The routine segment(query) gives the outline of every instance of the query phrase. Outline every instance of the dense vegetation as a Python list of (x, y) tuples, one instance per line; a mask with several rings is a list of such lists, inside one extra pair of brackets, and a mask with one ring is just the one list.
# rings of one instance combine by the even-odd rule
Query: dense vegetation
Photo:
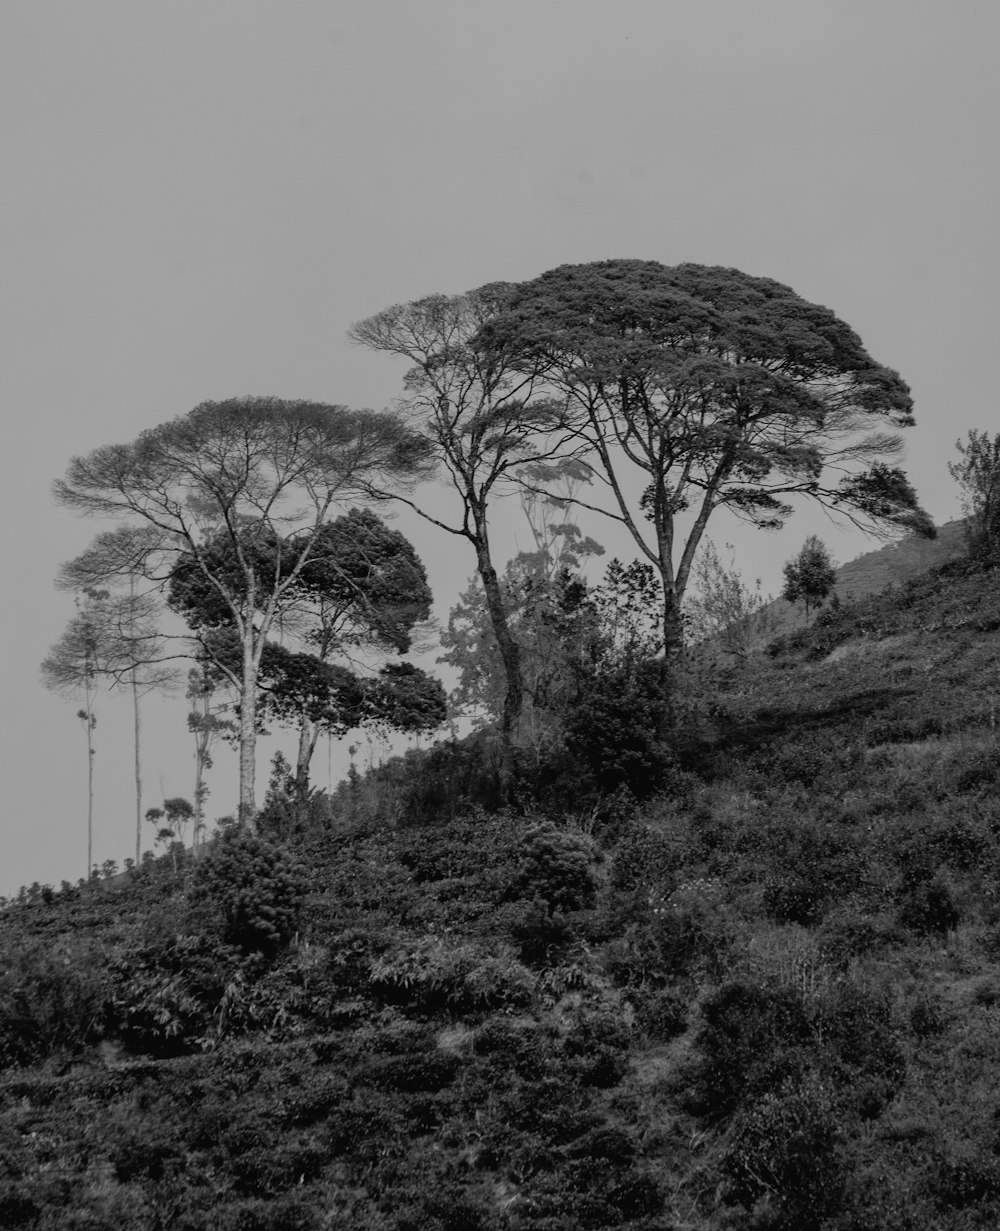
[(1000, 1219), (1000, 1076), (996, 1037), (1000, 984), (1000, 841), (996, 712), (1000, 609), (995, 570), (961, 564), (828, 613), (745, 662), (684, 669), (671, 751), (653, 743), (622, 759), (610, 782), (582, 769), (611, 763), (593, 744), (613, 716), (625, 741), (636, 695), (624, 708), (612, 677), (590, 690), (569, 727), (583, 747), (579, 762), (521, 766), (516, 805), (499, 809), (489, 735), (402, 758), (301, 808), (278, 772), (255, 836), (232, 829), (194, 858), (179, 852), (74, 888), (31, 887), (0, 916), (0, 1223), (9, 1228), (352, 1229), (359, 1231), (570, 1231), (577, 1228), (776, 1228), (831, 1231), (992, 1228)]

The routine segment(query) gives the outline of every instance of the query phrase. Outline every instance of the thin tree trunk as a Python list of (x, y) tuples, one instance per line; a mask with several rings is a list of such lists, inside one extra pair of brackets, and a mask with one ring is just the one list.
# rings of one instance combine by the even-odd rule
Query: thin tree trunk
[(296, 801), (299, 806), (303, 806), (308, 798), (309, 788), (309, 769), (312, 755), (316, 740), (316, 735), (313, 724), (307, 718), (303, 717), (300, 727), (296, 768), (295, 787)]
[(209, 722), (210, 716), (210, 695), (206, 689), (202, 691), (202, 726), (194, 730), (196, 769), (194, 799), (195, 803), (193, 848), (197, 857), (199, 839), (204, 844), (204, 775), (209, 748), (210, 732)]
[(511, 632), (500, 589), (498, 577), (491, 560), (484, 514), (480, 514), (476, 519), (477, 538), (475, 544), (480, 577), (484, 588), (488, 612), (504, 666), (506, 689), (500, 727), (501, 749), (500, 778), (500, 793), (504, 802), (509, 802), (512, 788), (514, 767), (513, 744), (518, 735), (522, 716), (524, 692), (521, 674), (520, 647)]
[(142, 806), (141, 745), (141, 726), (138, 684), (133, 671), (131, 684), (132, 688), (134, 723), (134, 765), (136, 796), (136, 830), (135, 863), (138, 868), (140, 861)]
[(253, 630), (249, 623), (244, 637), (242, 690), (240, 700), (239, 765), (240, 794), (239, 799), (239, 818), (240, 827), (251, 833), (256, 834), (255, 777), (255, 745), (256, 737), (255, 722), (257, 665), (254, 654)]

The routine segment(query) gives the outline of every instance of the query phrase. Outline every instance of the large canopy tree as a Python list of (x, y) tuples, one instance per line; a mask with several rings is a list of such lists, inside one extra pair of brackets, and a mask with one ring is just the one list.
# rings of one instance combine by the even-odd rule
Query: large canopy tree
[(473, 342), (478, 351), (503, 355), (572, 404), (578, 438), (609, 500), (591, 506), (623, 523), (662, 581), (665, 661), (682, 647), (681, 605), (696, 552), (711, 514), (723, 508), (762, 528), (779, 528), (792, 511), (789, 497), (806, 496), (866, 527), (904, 527), (930, 536), (935, 532), (902, 471), (887, 464), (900, 456), (901, 442), (894, 430), (913, 424), (911, 392), (898, 374), (871, 359), (857, 335), (828, 309), (805, 301), (787, 286), (732, 269), (686, 264), (670, 268), (653, 261), (612, 260), (560, 267), (513, 289)]
[[(105, 574), (134, 572), (164, 586), (180, 558), (192, 560), (230, 613), (240, 647), (240, 662), (226, 674), (239, 699), (240, 820), (253, 828), (257, 686), (262, 654), (285, 594), (305, 567), (333, 509), (377, 488), (381, 491), (424, 475), (430, 463), (427, 441), (394, 416), (311, 402), (262, 397), (203, 403), (186, 415), (146, 431), (130, 444), (105, 446), (71, 461), (65, 478), (55, 484), (56, 499), (84, 514), (125, 520), (118, 562), (110, 551), (100, 563)], [(228, 566), (220, 568), (211, 554), (221, 535), (228, 541), (240, 580), (235, 586)], [(275, 554), (255, 550), (257, 538), (277, 544)]]
[(502, 756), (501, 777), (509, 781), (511, 743), (516, 737), (524, 702), (519, 646), (511, 630), (491, 545), (489, 513), (492, 501), (510, 489), (518, 468), (548, 461), (565, 450), (564, 400), (539, 395), (536, 368), (521, 354), (514, 363), (501, 344), (485, 348), (473, 344), (485, 326), (504, 310), (510, 289), (506, 284), (492, 284), (459, 296), (436, 295), (389, 308), (352, 326), (348, 337), (370, 349), (404, 357), (411, 365), (405, 379), (406, 395), (400, 403), (409, 421), (419, 425), (444, 465), (458, 499), (457, 513), (448, 521), (409, 501), (414, 510), (443, 530), (467, 540), (474, 550), (489, 617), (504, 668), (505, 698), (500, 724)]
[[(321, 527), (307, 561), (286, 586), (277, 605), (275, 624), (282, 635), (305, 647), (299, 653), (271, 640), (265, 645), (260, 662), (258, 710), (260, 718), (297, 726), (300, 734), (295, 784), (300, 801), (307, 797), (309, 767), (320, 731), (339, 736), (355, 726), (380, 723), (402, 730), (421, 730), (439, 725), (444, 717), (443, 691), (438, 683), (413, 666), (402, 672), (407, 697), (421, 681), (425, 703), (415, 709), (400, 697), (389, 698), (394, 674), (383, 670), (377, 682), (332, 659), (391, 652), (404, 653), (410, 648), (415, 627), (429, 617), (432, 598), (424, 567), (410, 542), (369, 509), (354, 509)], [(204, 543), (201, 563), (190, 554), (182, 555), (171, 572), (167, 603), (185, 619), (199, 641), (200, 655), (220, 673), (233, 672), (239, 659), (239, 644), (231, 609), (201, 566), (207, 564), (212, 575), (225, 578), (227, 591), (240, 594), (245, 579), (228, 536), (220, 533), (213, 542)], [(240, 531), (244, 554), (254, 559), (256, 570), (275, 575), (290, 571), (298, 555), (295, 534), (283, 540), (271, 529), (252, 522)]]

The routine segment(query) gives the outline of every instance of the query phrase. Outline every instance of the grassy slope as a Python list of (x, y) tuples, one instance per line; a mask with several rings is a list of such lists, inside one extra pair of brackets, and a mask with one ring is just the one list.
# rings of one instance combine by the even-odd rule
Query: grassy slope
[(613, 812), (588, 836), (572, 816), (559, 820), (563, 841), (530, 830), (533, 818), (489, 818), (475, 811), (431, 826), (394, 827), (399, 793), (370, 782), (341, 798), (332, 827), (303, 840), (311, 884), (295, 942), (271, 961), (244, 956), (213, 938), (210, 911), (192, 907), (164, 863), (124, 885), (15, 908), (4, 915), (0, 972), (0, 1044), (26, 1020), (51, 1038), (34, 1061), (0, 1073), (0, 1225), (46, 1228), (380, 1228), (407, 1231), (627, 1228), (967, 1229), (1000, 1223), (1000, 1051), (995, 1047), (1000, 989), (1000, 765), (995, 727), (1000, 607), (995, 575), (927, 577), (849, 608), (744, 666), (690, 681), (685, 766), (666, 798)]

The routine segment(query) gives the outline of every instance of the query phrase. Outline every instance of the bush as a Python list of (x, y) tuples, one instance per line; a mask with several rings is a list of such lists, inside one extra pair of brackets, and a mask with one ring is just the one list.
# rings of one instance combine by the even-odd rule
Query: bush
[(469, 944), (455, 944), (436, 937), (427, 937), (411, 946), (379, 958), (371, 965), (370, 988), (390, 1003), (408, 1006), (423, 1013), (475, 1011), (504, 1006), (522, 1006), (530, 1002), (534, 988), (534, 975), (511, 957), (488, 954)]
[(688, 998), (676, 989), (665, 988), (631, 993), (638, 1028), (649, 1040), (666, 1042), (687, 1030), (689, 1012)]
[(220, 836), (216, 845), (196, 868), (192, 898), (208, 907), (225, 941), (244, 950), (273, 954), (294, 935), (307, 886), (307, 875), (303, 866), (287, 851), (265, 840), (246, 833), (230, 833)]
[(611, 885), (617, 890), (632, 891), (642, 889), (653, 890), (664, 897), (675, 887), (677, 870), (681, 862), (676, 841), (666, 834), (654, 829), (643, 827), (634, 830), (625, 836), (615, 852), (611, 875)]
[(608, 930), (614, 937), (605, 947), (605, 965), (610, 976), (619, 986), (629, 988), (662, 987), (671, 981), (687, 977), (702, 971), (714, 977), (720, 973), (723, 957), (730, 947), (730, 938), (725, 918), (690, 893), (688, 899), (655, 906), (644, 900), (626, 899), (609, 904)]
[(705, 1115), (725, 1115), (735, 1110), (743, 1100), (758, 1099), (787, 1080), (796, 1078), (803, 1066), (803, 1048), (811, 1042), (810, 1026), (801, 998), (789, 989), (760, 987), (737, 982), (724, 985), (708, 997), (702, 1005), (702, 1022), (695, 1039), (698, 1056), (692, 1071), (691, 1109)]
[(845, 1168), (836, 1104), (831, 1092), (817, 1075), (809, 1073), (765, 1094), (737, 1115), (723, 1162), (723, 1170), (731, 1182), (727, 1198), (751, 1208), (763, 1200), (774, 1212), (769, 1225), (804, 1231), (817, 1227), (840, 1207), (844, 1184)]
[(943, 934), (956, 927), (960, 919), (960, 911), (947, 884), (935, 874), (928, 880), (905, 885), (899, 898), (898, 911), (899, 922), (905, 927), (921, 935)]
[(651, 661), (635, 671), (623, 669), (596, 675), (585, 681), (581, 695), (567, 714), (565, 744), (570, 764), (564, 767), (563, 780), (568, 789), (572, 775), (577, 791), (607, 796), (625, 786), (639, 799), (645, 799), (658, 790), (676, 768), (671, 752), (658, 736), (664, 718), (664, 697), (659, 662)]
[(184, 1054), (205, 1046), (213, 1029), (213, 1022), (239, 955), (210, 936), (177, 935), (137, 951), (118, 954), (110, 964), (113, 986), (105, 1008), (108, 1031), (119, 1035), (131, 1049), (159, 1057)]
[(101, 1037), (103, 1004), (107, 988), (104, 959), (95, 951), (80, 943), (65, 939), (54, 945), (35, 939), (11, 939), (5, 946), (0, 958), (0, 1065), (29, 1064), (45, 1058), (60, 1049), (77, 1050)]
[(879, 1114), (899, 1090), (905, 1077), (906, 1060), (899, 1042), (890, 997), (846, 981), (836, 986), (818, 1005), (817, 1033), (834, 1062), (831, 1072), (843, 1087), (846, 1103), (864, 1119), (872, 1119)]
[(545, 903), (550, 913), (587, 909), (593, 906), (596, 893), (596, 880), (594, 872), (595, 850), (592, 842), (585, 834), (558, 829), (553, 823), (545, 822), (528, 828), (523, 837), (522, 858), (516, 875), (515, 884), (517, 895), (529, 899), (539, 898)]

